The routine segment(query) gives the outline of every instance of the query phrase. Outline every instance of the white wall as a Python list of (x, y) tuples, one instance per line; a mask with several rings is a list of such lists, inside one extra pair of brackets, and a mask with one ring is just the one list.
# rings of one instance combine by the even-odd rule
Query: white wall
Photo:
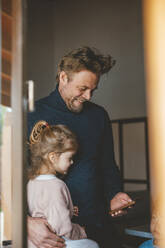
[(142, 29), (141, 16), (141, 0), (135, 0), (85, 0), (81, 1), (75, 0), (61, 0), (56, 2), (54, 16), (55, 64), (57, 65), (59, 58), (69, 50), (84, 45), (95, 46), (103, 52), (106, 53), (110, 53), (117, 61), (117, 63), (108, 76), (104, 76), (99, 89), (95, 95), (93, 100), (97, 103), (105, 106), (110, 114), (112, 119), (121, 118), (144, 116), (146, 115), (145, 104), (145, 87), (143, 65)]
[(66, 0), (55, 1), (47, 0), (28, 0), (29, 4), (28, 25), (28, 51), (27, 55), (28, 74), (28, 78), (34, 80), (36, 85), (35, 95), (37, 99), (48, 94), (55, 87), (55, 77), (57, 65), (60, 58), (69, 50), (76, 48), (83, 45), (95, 46), (104, 53), (110, 53), (117, 61), (115, 67), (101, 80), (99, 89), (94, 96), (93, 101), (104, 106), (110, 114), (112, 119), (144, 116), (146, 115), (145, 98), (145, 86), (143, 64), (142, 26), (141, 13), (141, 0), (73, 0), (66, 1)]

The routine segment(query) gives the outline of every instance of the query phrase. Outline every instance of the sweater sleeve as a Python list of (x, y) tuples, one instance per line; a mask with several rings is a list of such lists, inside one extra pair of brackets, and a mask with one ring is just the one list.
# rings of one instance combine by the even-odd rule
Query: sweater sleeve
[(106, 199), (108, 203), (108, 209), (109, 207), (109, 202), (117, 193), (121, 191), (121, 180), (119, 170), (116, 164), (114, 156), (114, 148), (112, 131), (112, 127), (111, 122), (108, 115), (106, 111), (105, 110), (104, 129), (103, 138), (102, 142), (101, 159), (101, 164), (103, 173), (104, 191)]
[(48, 199), (50, 199), (46, 208), (44, 214), (48, 222), (56, 233), (60, 236), (64, 236), (67, 238), (75, 240), (78, 239), (87, 238), (86, 234), (84, 230), (80, 225), (72, 223), (71, 220), (73, 208), (73, 206), (70, 194), (68, 189), (66, 185), (64, 184), (59, 184), (57, 189), (56, 190), (47, 192), (49, 194), (47, 195)]

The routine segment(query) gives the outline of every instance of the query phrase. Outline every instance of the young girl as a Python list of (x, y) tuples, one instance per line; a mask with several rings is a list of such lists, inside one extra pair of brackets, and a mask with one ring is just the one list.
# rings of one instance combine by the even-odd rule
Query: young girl
[[(88, 239), (87, 238), (84, 228), (77, 224), (72, 223), (71, 219), (74, 213), (74, 209), (69, 191), (65, 183), (56, 176), (59, 175), (65, 175), (73, 162), (72, 158), (76, 152), (78, 147), (77, 141), (75, 136), (65, 125), (58, 125), (50, 126), (44, 121), (40, 121), (35, 124), (32, 130), (30, 137), (30, 146), (32, 166), (29, 172), (29, 177), (30, 179), (27, 186), (27, 192), (29, 213), (33, 217), (41, 217), (46, 218), (52, 229), (59, 236), (63, 237), (66, 241), (65, 243), (67, 248), (99, 248), (97, 244), (93, 241)], [(29, 248), (35, 247), (29, 240), (28, 243)]]

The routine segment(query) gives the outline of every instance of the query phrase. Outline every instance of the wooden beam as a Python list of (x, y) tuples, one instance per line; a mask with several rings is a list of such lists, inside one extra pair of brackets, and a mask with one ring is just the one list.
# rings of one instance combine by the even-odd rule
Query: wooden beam
[(165, 227), (165, 196), (164, 192), (165, 188), (165, 71), (164, 67), (165, 51), (165, 0), (144, 0), (143, 3), (144, 31), (144, 39), (145, 61), (146, 72), (147, 86), (147, 107), (148, 115), (149, 137), (150, 161), (151, 169), (150, 167), (151, 185), (151, 192), (152, 208), (153, 212), (157, 217), (157, 223), (156, 227), (158, 234), (154, 237), (156, 238), (156, 242), (161, 248), (165, 248), (165, 237), (164, 233)]

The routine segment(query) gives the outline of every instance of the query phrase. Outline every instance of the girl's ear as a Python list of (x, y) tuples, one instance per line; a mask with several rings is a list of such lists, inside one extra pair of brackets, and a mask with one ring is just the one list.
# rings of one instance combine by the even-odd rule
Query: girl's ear
[(50, 152), (48, 155), (48, 157), (51, 163), (54, 163), (56, 161), (56, 157), (54, 152)]

